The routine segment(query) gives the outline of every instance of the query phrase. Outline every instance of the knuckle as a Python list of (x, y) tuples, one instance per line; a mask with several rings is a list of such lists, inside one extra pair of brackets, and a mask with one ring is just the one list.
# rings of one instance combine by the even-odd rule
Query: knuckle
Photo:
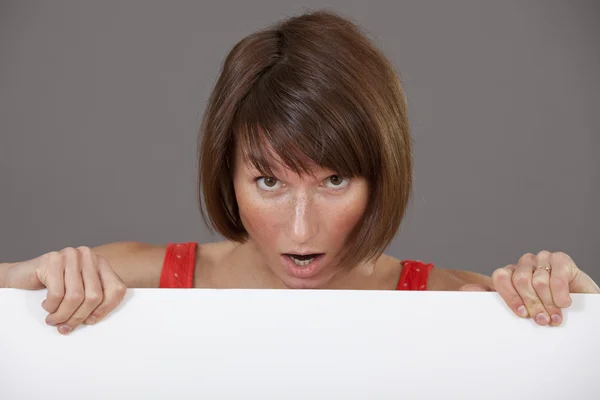
[(500, 268), (495, 270), (492, 274), (492, 279), (495, 281), (499, 281), (499, 282), (511, 280), (510, 279), (512, 275), (512, 271), (510, 269), (506, 268)]
[(86, 246), (81, 246), (76, 249), (77, 251), (83, 258), (88, 259), (91, 257), (91, 252), (92, 252), (90, 248)]
[(526, 263), (526, 262), (530, 262), (534, 261), (536, 256), (534, 254), (530, 253), (524, 253), (519, 259), (519, 264)]
[(513, 295), (515, 296), (511, 296), (508, 300), (507, 303), (511, 308), (515, 309), (522, 305), (523, 303), (523, 299), (518, 295)]
[(553, 263), (570, 262), (570, 258), (566, 253), (562, 252), (555, 252), (550, 254), (549, 258), (552, 264)]
[(76, 303), (80, 304), (84, 301), (85, 297), (84, 293), (80, 291), (75, 291), (71, 292), (68, 292), (65, 296), (65, 301), (69, 302), (70, 303)]
[(106, 298), (112, 303), (116, 305), (117, 304), (124, 298), (127, 290), (126, 286), (123, 284), (118, 284), (106, 289)]
[(535, 310), (540, 310), (544, 309), (544, 305), (543, 304), (539, 298), (534, 298), (536, 299), (532, 299), (527, 302), (529, 308)]
[(101, 293), (97, 291), (93, 291), (93, 292), (86, 293), (85, 303), (96, 305), (100, 303), (101, 302), (103, 297)]
[(513, 280), (515, 284), (516, 285), (523, 286), (527, 285), (530, 281), (531, 280), (531, 276), (527, 274), (521, 273), (515, 273), (513, 276)]
[(57, 313), (53, 315), (52, 320), (54, 325), (58, 325), (66, 323), (68, 319), (68, 317), (63, 315), (59, 313)]
[(114, 284), (109, 287), (105, 288), (105, 299), (112, 304), (118, 304), (124, 297), (127, 291), (127, 287), (121, 283), (117, 283), (119, 284)]
[(77, 250), (81, 256), (82, 260), (87, 263), (94, 264), (94, 252), (89, 247), (85, 246), (81, 246), (77, 248)]
[(87, 246), (80, 246), (76, 248), (76, 249), (83, 254), (88, 253), (88, 254), (91, 253), (92, 250)]
[(550, 252), (547, 250), (543, 250), (539, 252), (538, 251), (537, 257), (541, 257), (546, 258), (550, 256), (551, 252)]
[(569, 255), (563, 252), (554, 252), (549, 257), (550, 264), (554, 267), (552, 268), (561, 269), (564, 271), (568, 271), (571, 273), (577, 273), (578, 269), (575, 263)]
[(94, 318), (94, 323), (96, 323), (103, 319), (105, 315), (106, 315), (108, 311), (106, 306), (101, 306), (103, 307), (99, 307), (93, 311), (93, 313), (89, 316)]
[(47, 301), (50, 303), (58, 303), (64, 298), (64, 294), (62, 293), (57, 293), (59, 292), (49, 290), (47, 296)]
[(82, 324), (85, 319), (85, 318), (77, 316), (72, 316), (66, 323), (66, 324), (73, 328), (74, 328)]
[(538, 291), (543, 290), (549, 287), (549, 282), (545, 279), (541, 277), (534, 276), (532, 280), (532, 284), (535, 290)]
[(127, 291), (127, 288), (125, 284), (124, 283), (120, 283), (116, 285), (115, 284), (114, 291), (115, 297), (122, 299), (125, 295)]
[(73, 257), (77, 255), (77, 251), (75, 248), (71, 247), (66, 247), (61, 251), (65, 256), (69, 257)]

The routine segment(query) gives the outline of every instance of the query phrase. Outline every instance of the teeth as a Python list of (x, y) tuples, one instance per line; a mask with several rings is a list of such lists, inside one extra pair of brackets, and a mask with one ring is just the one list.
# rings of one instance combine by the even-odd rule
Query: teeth
[(290, 257), (296, 265), (300, 266), (304, 266), (308, 265), (313, 261), (315, 257), (305, 260), (299, 260), (294, 257), (295, 256), (290, 256)]

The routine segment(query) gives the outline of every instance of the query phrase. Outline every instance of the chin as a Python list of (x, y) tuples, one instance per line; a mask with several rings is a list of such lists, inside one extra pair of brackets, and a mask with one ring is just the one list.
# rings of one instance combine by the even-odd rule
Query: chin
[(304, 290), (318, 289), (323, 286), (323, 282), (313, 279), (300, 279), (292, 277), (285, 277), (288, 279), (283, 280), (285, 287), (289, 289), (306, 289)]
[(281, 281), (287, 289), (302, 289), (306, 290), (317, 289), (321, 289), (325, 287), (330, 281), (332, 277), (332, 274), (327, 274), (328, 271), (323, 271), (319, 274), (308, 278), (302, 278), (294, 276), (290, 276), (286, 271), (281, 271), (279, 276)]

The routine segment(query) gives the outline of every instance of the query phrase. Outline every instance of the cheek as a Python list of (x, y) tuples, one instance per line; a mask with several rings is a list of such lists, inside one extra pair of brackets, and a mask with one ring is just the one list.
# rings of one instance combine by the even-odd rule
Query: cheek
[(329, 237), (338, 239), (340, 241), (344, 241), (354, 227), (357, 225), (366, 209), (366, 201), (360, 196), (359, 196), (341, 204), (335, 204), (330, 206), (328, 211), (324, 220), (326, 224)]
[(364, 207), (358, 207), (353, 204), (351, 206), (336, 210), (330, 214), (329, 223), (329, 229), (332, 234), (333, 232), (333, 237), (337, 237), (343, 240), (352, 230), (360, 220), (364, 211)]
[(249, 190), (241, 187), (240, 189), (235, 191), (241, 220), (248, 233), (256, 243), (277, 243), (276, 237), (281, 216), (281, 207), (269, 203), (259, 198)]

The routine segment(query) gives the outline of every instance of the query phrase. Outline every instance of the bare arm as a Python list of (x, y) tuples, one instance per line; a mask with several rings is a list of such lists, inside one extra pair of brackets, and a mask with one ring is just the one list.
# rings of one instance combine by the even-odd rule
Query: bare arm
[(115, 242), (91, 248), (95, 253), (105, 258), (115, 272), (123, 281), (128, 288), (158, 288), (163, 263), (166, 250), (166, 246), (161, 246), (153, 245), (137, 242)]
[(12, 265), (11, 263), (0, 263), (0, 288), (4, 288), (7, 286), (6, 281), (6, 277), (8, 270)]
[[(96, 255), (104, 257), (112, 269), (128, 288), (158, 288), (164, 257), (166, 250), (166, 246), (159, 246), (136, 242), (115, 242), (91, 248)], [(35, 271), (44, 255), (33, 259), (19, 262), (9, 263), (0, 263), (0, 288), (8, 287), (8, 273), (10, 268), (22, 266), (27, 270)], [(24, 275), (27, 279), (38, 280), (35, 276), (29, 277), (30, 274), (18, 274), (22, 280)], [(29, 284), (25, 285), (31, 288), (33, 288), (39, 285)], [(16, 284), (19, 289), (21, 284)]]
[(431, 272), (428, 285), (430, 290), (443, 291), (474, 290), (488, 288), (494, 291), (494, 286), (491, 277), (475, 272), (463, 270), (456, 270), (440, 268), (434, 268)]

